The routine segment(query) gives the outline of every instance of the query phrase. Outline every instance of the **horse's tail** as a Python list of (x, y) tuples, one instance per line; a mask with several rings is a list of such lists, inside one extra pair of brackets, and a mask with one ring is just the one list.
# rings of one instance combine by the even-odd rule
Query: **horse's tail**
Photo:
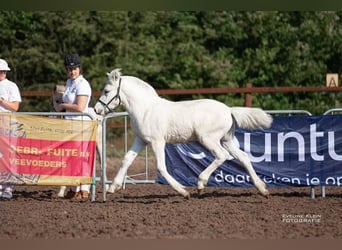
[(271, 115), (267, 114), (266, 112), (259, 108), (237, 107), (232, 107), (231, 109), (232, 115), (237, 124), (240, 128), (247, 129), (252, 129), (269, 128), (271, 125), (273, 120)]

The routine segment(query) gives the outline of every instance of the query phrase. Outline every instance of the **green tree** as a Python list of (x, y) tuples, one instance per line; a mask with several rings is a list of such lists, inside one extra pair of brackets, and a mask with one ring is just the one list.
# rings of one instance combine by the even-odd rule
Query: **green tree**
[[(83, 73), (92, 85), (94, 92), (102, 89), (106, 79), (106, 73), (115, 68), (122, 68), (124, 74), (136, 76), (148, 82), (157, 89), (178, 88), (244, 87), (247, 81), (258, 87), (269, 86), (277, 87), (288, 86), (324, 86), (326, 73), (341, 73), (342, 63), (342, 35), (341, 22), (342, 12), (327, 11), (301, 12), (258, 11), (64, 11), (0, 11), (0, 35), (2, 39), (0, 46), (0, 56), (8, 61), (12, 69), (9, 77), (19, 84), (20, 90), (51, 90), (54, 84), (64, 84), (67, 76), (63, 64), (63, 59), (66, 53), (74, 52), (80, 54), (83, 64)], [(340, 106), (341, 93), (288, 93), (284, 94), (254, 94), (253, 105), (268, 109), (307, 109), (314, 114), (321, 114), (324, 110)], [(207, 97), (217, 99), (231, 105), (244, 105), (243, 94), (218, 95), (168, 96), (169, 99), (176, 100)], [(51, 106), (49, 98), (24, 98), (21, 111), (49, 111)]]

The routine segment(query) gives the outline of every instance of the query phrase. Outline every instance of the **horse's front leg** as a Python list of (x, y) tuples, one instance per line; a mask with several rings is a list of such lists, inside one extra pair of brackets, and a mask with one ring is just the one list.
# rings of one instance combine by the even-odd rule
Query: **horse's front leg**
[(107, 192), (112, 193), (116, 191), (121, 189), (128, 169), (131, 165), (134, 160), (137, 156), (139, 152), (143, 149), (143, 148), (147, 144), (138, 137), (136, 137), (133, 144), (130, 149), (125, 155), (118, 172), (112, 183), (109, 187), (107, 191)]
[(153, 151), (156, 159), (157, 168), (159, 172), (173, 188), (185, 198), (189, 199), (190, 198), (190, 194), (185, 188), (185, 187), (175, 180), (167, 171), (166, 165), (165, 162), (165, 142), (152, 142), (151, 145)]

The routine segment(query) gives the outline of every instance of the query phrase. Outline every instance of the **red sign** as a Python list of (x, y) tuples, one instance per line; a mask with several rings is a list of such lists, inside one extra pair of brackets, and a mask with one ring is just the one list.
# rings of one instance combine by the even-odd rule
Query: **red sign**
[(0, 114), (0, 183), (15, 184), (58, 185), (71, 185), (88, 184), (92, 182), (92, 177), (95, 160), (97, 122), (93, 121), (73, 121), (61, 119), (10, 114)]

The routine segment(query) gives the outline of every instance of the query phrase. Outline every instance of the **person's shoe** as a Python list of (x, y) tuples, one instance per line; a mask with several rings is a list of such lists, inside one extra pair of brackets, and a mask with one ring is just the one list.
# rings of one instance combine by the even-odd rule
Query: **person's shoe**
[(11, 199), (13, 196), (12, 192), (10, 191), (6, 191), (2, 193), (1, 198), (7, 199)]
[(83, 199), (89, 199), (89, 192), (87, 191), (81, 190), (80, 193), (81, 191), (81, 195)]
[(66, 199), (80, 199), (81, 197), (81, 193), (79, 192), (75, 192), (71, 190), (69, 190), (65, 196)]

